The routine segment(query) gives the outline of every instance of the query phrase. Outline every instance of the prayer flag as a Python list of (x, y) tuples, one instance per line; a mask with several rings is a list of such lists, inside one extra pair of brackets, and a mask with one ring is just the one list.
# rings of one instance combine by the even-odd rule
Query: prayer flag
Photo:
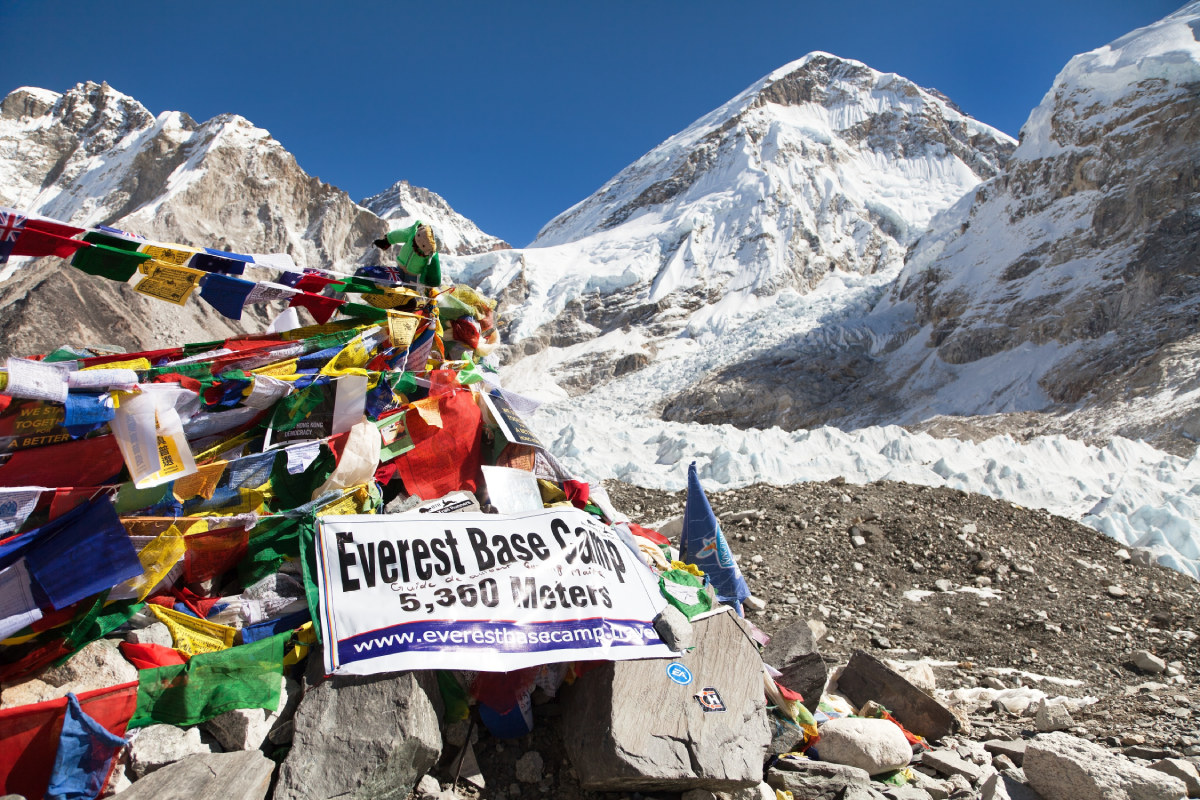
[(200, 294), (202, 298), (215, 308), (223, 315), (231, 319), (240, 320), (245, 302), (256, 285), (254, 282), (219, 274), (210, 274), (206, 280)]
[(228, 257), (234, 254), (218, 254), (207, 248), (205, 252), (195, 254), (189, 262), (189, 267), (211, 273), (223, 273), (229, 275), (240, 275), (244, 273), (246, 261)]
[(44, 487), (77, 486), (101, 486), (120, 472), (124, 462), (115, 437), (108, 435), (94, 438), (71, 441), (14, 452), (0, 470), (0, 487), (39, 485)]
[(408, 492), (422, 497), (437, 498), (460, 489), (474, 492), (482, 454), (481, 438), (483, 427), (482, 415), (469, 390), (458, 390), (438, 398), (442, 427), (436, 427), (425, 422), (420, 413), (409, 413), (406, 418), (409, 435), (416, 446), (396, 459), (400, 475)]
[(139, 672), (137, 707), (129, 727), (139, 727), (152, 724), (195, 725), (230, 710), (241, 708), (261, 708), (274, 712), (278, 707), (281, 688), (284, 648), (291, 634), (286, 632), (261, 641), (218, 652), (196, 655), (185, 665), (163, 667)]
[(93, 800), (99, 796), (106, 783), (118, 750), (126, 745), (124, 737), (110, 732), (99, 722), (84, 712), (76, 695), (69, 692), (54, 766), (46, 794), (47, 800)]
[(148, 643), (142, 644), (127, 642), (120, 642), (119, 648), (124, 658), (140, 670), (153, 669), (165, 666), (181, 665), (186, 663), (186, 659), (177, 651), (171, 648), (160, 645)]
[(96, 244), (92, 246), (79, 249), (72, 258), (71, 265), (86, 273), (120, 282), (126, 282), (137, 272), (138, 266), (148, 260), (151, 256), (123, 248), (110, 246), (103, 244)]
[(698, 478), (695, 462), (691, 462), (688, 473), (688, 487), (682, 533), (680, 541), (680, 557), (682, 561), (696, 564), (709, 577), (720, 601), (732, 605), (742, 614), (742, 602), (750, 596), (750, 592), (728, 546)]
[(77, 509), (39, 530), (46, 531), (30, 545), (25, 556), (30, 573), (50, 599), (54, 608), (59, 609), (142, 574), (142, 566), (136, 551), (109, 498), (105, 497)]
[(294, 307), (302, 307), (308, 309), (319, 324), (326, 324), (339, 307), (343, 305), (346, 301), (314, 294), (302, 293), (292, 297), (289, 306)]
[(32, 229), (27, 221), (24, 231), (11, 249), (11, 255), (36, 257), (55, 256), (65, 259), (71, 258), (77, 250), (91, 246), (81, 240)]
[(15, 209), (5, 208), (0, 208), (0, 264), (6, 263), (23, 232), (26, 221), (26, 216), (19, 213)]
[[(19, 794), (30, 800), (43, 798), (53, 771), (60, 740), (61, 725), (68, 702), (66, 697), (55, 700), (0, 710), (0, 791), (9, 794)], [(114, 735), (123, 736), (128, 722), (137, 704), (137, 684), (133, 682), (83, 693), (77, 697), (80, 708), (106, 730)]]

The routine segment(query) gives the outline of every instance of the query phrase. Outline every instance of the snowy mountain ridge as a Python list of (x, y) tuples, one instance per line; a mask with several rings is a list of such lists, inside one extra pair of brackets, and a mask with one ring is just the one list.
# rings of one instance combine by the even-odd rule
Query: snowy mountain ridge
[[(0, 105), (0, 204), (87, 226), (110, 225), (160, 241), (223, 248), (246, 253), (289, 253), (299, 266), (349, 271), (382, 258), (371, 241), (384, 235), (392, 223), (353, 201), (346, 193), (305, 173), (282, 144), (241, 116), (226, 113), (200, 124), (185, 113), (170, 111), (154, 116), (141, 103), (105, 84), (87, 82), (61, 94), (30, 86), (12, 91)], [(121, 286), (65, 268), (60, 260), (14, 258), (0, 270), (0, 351), (8, 353), (46, 352), (72, 337), (79, 342), (106, 342), (134, 348), (161, 346), (164, 341), (202, 341), (245, 331), (242, 325), (226, 319), (201, 302), (168, 309)], [(485, 251), (505, 245), (453, 211), (441, 197), (404, 182), (402, 204), (399, 184), (371, 201), (392, 196), (397, 202), (381, 210), (394, 216), (403, 208), (416, 208), (453, 240), (455, 252)], [(258, 330), (266, 323), (250, 310), (242, 320), (247, 329)], [(89, 298), (84, 308), (75, 297)]]

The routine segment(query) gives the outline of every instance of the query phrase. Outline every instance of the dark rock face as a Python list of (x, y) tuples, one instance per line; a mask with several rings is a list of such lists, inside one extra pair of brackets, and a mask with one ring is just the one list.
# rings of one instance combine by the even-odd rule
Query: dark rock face
[[(668, 679), (663, 660), (609, 662), (588, 673), (562, 691), (563, 718), (571, 722), (564, 730), (565, 748), (583, 788), (595, 791), (656, 790), (686, 791), (691, 789), (732, 790), (751, 787), (761, 783), (765, 749), (772, 739), (766, 716), (760, 655), (727, 613), (693, 623), (695, 649), (680, 659), (694, 675), (693, 684), (684, 687)], [(707, 714), (694, 696), (705, 688), (716, 688), (727, 710)]]
[(778, 682), (803, 696), (805, 707), (811, 712), (815, 712), (828, 677), (828, 669), (819, 651), (808, 622), (800, 621), (775, 634), (762, 654), (764, 661), (783, 673)]
[(281, 767), (274, 797), (278, 800), (324, 800), (335, 797), (362, 800), (404, 800), (418, 780), (434, 765), (441, 754), (442, 739), (439, 724), (440, 696), (433, 673), (390, 673), (381, 675), (334, 677), (318, 682), (321, 666), (319, 654), (313, 652), (306, 681), (309, 685), (295, 716), (292, 747)]

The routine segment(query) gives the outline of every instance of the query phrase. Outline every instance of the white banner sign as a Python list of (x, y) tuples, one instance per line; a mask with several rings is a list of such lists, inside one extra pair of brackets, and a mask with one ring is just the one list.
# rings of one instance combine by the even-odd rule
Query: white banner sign
[(410, 516), (328, 516), (319, 518), (316, 544), (326, 673), (367, 674), (416, 669), (507, 671), (543, 664), (581, 660), (615, 660), (674, 657), (653, 628), (652, 621), (666, 605), (653, 574), (608, 527), (581, 510), (555, 507), (516, 516), (465, 513)]

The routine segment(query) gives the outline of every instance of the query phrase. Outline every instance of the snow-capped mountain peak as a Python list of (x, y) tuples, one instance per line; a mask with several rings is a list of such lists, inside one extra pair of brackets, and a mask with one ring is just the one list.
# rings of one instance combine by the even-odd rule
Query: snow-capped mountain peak
[(461, 256), (511, 249), (511, 245), (480, 230), (475, 223), (458, 213), (438, 194), (430, 190), (413, 186), (406, 180), (401, 180), (383, 192), (363, 200), (360, 204), (388, 222), (392, 228), (406, 227), (418, 219), (433, 226), (442, 250), (445, 254)]

